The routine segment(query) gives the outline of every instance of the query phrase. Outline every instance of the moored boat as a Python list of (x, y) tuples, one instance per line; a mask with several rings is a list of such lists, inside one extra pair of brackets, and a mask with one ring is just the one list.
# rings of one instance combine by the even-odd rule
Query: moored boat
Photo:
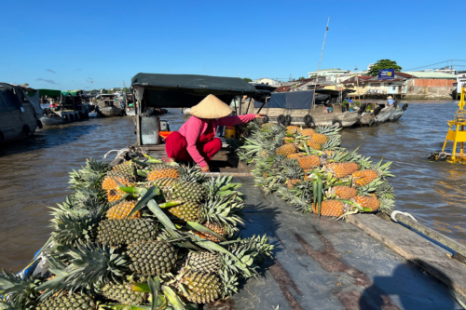
[(126, 112), (125, 111), (125, 106), (124, 97), (121, 97), (117, 94), (100, 94), (95, 97), (95, 110), (98, 116), (109, 117), (120, 116), (124, 116)]
[(404, 112), (408, 109), (409, 105), (410, 104), (406, 103), (401, 107), (399, 107), (397, 106), (395, 111), (390, 118), (389, 121), (397, 121), (403, 116)]
[(39, 103), (39, 94), (35, 89), (4, 83), (0, 83), (0, 143), (7, 142), (27, 137), (33, 135), (37, 128), (43, 128), (40, 119), (43, 113)]
[(50, 126), (63, 125), (71, 122), (84, 120), (88, 118), (89, 108), (89, 104), (82, 104), (82, 99), (81, 97), (82, 91), (64, 91), (45, 89), (39, 89), (40, 97), (51, 103), (50, 107), (44, 109), (44, 114), (41, 118), (42, 123), (46, 126)]

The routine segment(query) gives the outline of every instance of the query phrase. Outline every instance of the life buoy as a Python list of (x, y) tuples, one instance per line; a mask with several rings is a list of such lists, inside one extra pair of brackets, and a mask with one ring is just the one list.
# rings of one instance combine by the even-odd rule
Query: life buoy
[(77, 121), (80, 121), (81, 120), (81, 116), (79, 112), (75, 114), (75, 117)]
[(360, 107), (358, 111), (358, 115), (360, 115), (366, 111), (367, 105), (366, 103), (363, 103)]
[(408, 102), (407, 104), (406, 102), (402, 107), (401, 109), (404, 111), (406, 111), (409, 106)]
[(264, 123), (264, 124), (269, 122), (269, 118), (267, 115), (262, 119), (262, 123)]
[(285, 116), (285, 121), (290, 124), (292, 120), (292, 117), (290, 115), (286, 115), (288, 116)]
[(342, 128), (343, 126), (342, 127), (342, 122), (339, 120), (333, 120), (332, 122), (332, 126), (334, 126), (338, 128)]
[(30, 128), (26, 123), (23, 127), (23, 131), (26, 136), (27, 134), (27, 136), (31, 134), (31, 132)]
[(39, 120), (37, 120), (37, 125), (39, 129), (42, 129), (43, 127), (43, 125), (41, 121)]
[(70, 122), (74, 122), (74, 120), (75, 120), (73, 115), (71, 114), (70, 113), (69, 118)]
[(62, 117), (65, 122), (69, 122), (69, 119), (67, 115), (63, 115)]
[(375, 116), (377, 116), (380, 112), (382, 109), (382, 107), (380, 106), (378, 106), (374, 109), (373, 114)]
[(284, 124), (286, 122), (286, 118), (285, 115), (281, 114), (283, 115), (279, 115), (277, 118), (277, 122), (280, 124)]

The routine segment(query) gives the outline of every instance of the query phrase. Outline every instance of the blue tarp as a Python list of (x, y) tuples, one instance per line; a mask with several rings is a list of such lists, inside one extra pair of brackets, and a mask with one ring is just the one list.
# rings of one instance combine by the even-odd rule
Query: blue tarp
[[(291, 92), (277, 93), (273, 93), (271, 97), (268, 101), (263, 108), (271, 108), (294, 109), (310, 109), (313, 99), (314, 91), (300, 91), (298, 92)], [(255, 101), (254, 108), (259, 108), (263, 105), (261, 102)]]

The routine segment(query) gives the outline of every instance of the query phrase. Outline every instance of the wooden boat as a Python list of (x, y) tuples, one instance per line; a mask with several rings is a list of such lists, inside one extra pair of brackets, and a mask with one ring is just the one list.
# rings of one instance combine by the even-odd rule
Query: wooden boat
[(71, 122), (84, 120), (89, 117), (90, 104), (83, 104), (81, 96), (82, 91), (64, 91), (45, 89), (39, 89), (39, 93), (42, 99), (46, 98), (50, 101), (56, 103), (56, 107), (42, 109), (44, 110), (44, 114), (41, 119), (44, 126), (50, 126), (63, 125)]
[(409, 105), (408, 103), (405, 103), (401, 108), (399, 107), (396, 108), (396, 110), (390, 118), (389, 120), (393, 122), (394, 121), (398, 121), (402, 116), (407, 109), (408, 109)]
[(101, 94), (96, 96), (95, 101), (95, 110), (98, 116), (105, 117), (124, 116), (126, 112), (125, 109), (125, 98), (121, 97), (117, 94)]
[(38, 127), (42, 128), (42, 123), (40, 119), (43, 113), (39, 101), (39, 94), (35, 89), (4, 83), (0, 83), (0, 143), (7, 142), (27, 137), (33, 135)]
[(371, 107), (371, 112), (367, 112), (367, 108), (366, 107), (366, 112), (363, 112), (358, 122), (360, 125), (371, 126), (377, 124), (377, 120), (376, 118), (382, 109), (383, 108), (379, 106), (374, 103), (367, 103), (368, 107)]
[(100, 107), (102, 106), (96, 106), (96, 111), (99, 117), (100, 116), (110, 117), (117, 116), (122, 116), (125, 114), (125, 110), (117, 107), (113, 105), (107, 105), (107, 106)]

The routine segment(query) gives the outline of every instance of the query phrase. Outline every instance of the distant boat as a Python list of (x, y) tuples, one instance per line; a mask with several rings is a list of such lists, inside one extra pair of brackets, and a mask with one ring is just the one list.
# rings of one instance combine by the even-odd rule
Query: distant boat
[(83, 104), (82, 91), (65, 91), (46, 89), (39, 89), (39, 95), (43, 101), (47, 100), (53, 104), (48, 107), (43, 109), (44, 114), (41, 118), (41, 122), (46, 126), (50, 126), (63, 125), (71, 122), (83, 120), (89, 118), (90, 106), (88, 103)]
[(7, 142), (27, 137), (33, 135), (38, 127), (42, 128), (43, 125), (40, 119), (43, 113), (39, 101), (39, 93), (34, 89), (14, 85), (5, 83), (0, 83), (0, 143)]
[(100, 94), (95, 97), (95, 110), (98, 116), (112, 117), (115, 116), (124, 116), (126, 112), (125, 111), (125, 105), (123, 97), (119, 97), (118, 94)]

